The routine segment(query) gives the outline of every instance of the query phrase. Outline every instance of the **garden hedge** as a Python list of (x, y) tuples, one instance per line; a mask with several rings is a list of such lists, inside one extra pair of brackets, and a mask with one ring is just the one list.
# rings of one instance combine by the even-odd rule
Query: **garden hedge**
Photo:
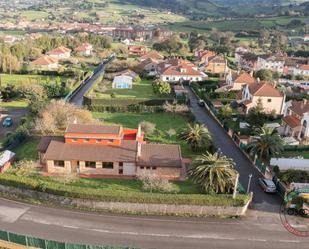
[(245, 205), (249, 198), (249, 196), (240, 194), (233, 200), (232, 195), (188, 194), (172, 194), (133, 192), (129, 192), (121, 193), (104, 189), (99, 189), (79, 187), (54, 181), (46, 181), (47, 178), (43, 177), (33, 177), (19, 176), (9, 173), (0, 174), (0, 184), (3, 185), (42, 192), (62, 196), (75, 198), (88, 199), (110, 202), (148, 203), (166, 204), (191, 205), (220, 206), (241, 206)]

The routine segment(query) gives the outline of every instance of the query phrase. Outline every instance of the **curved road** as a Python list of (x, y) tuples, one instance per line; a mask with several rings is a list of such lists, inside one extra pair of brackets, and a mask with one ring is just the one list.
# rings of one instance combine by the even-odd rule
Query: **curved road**
[(301, 238), (290, 234), (282, 227), (278, 215), (273, 214), (269, 215), (265, 214), (261, 216), (253, 214), (248, 217), (239, 219), (187, 218), (163, 217), (139, 217), (104, 215), (78, 212), (70, 210), (52, 208), (41, 206), (35, 206), (2, 199), (0, 199), (0, 229), (47, 239), (61, 241), (86, 244), (111, 245), (116, 246), (146, 248), (158, 248), (163, 249), (214, 248), (218, 249), (222, 248), (237, 249), (257, 248), (261, 249), (278, 248), (285, 249), (296, 248), (303, 249), (308, 248), (309, 238)]
[(239, 179), (242, 185), (246, 188), (248, 184), (249, 175), (252, 174), (252, 178), (250, 191), (254, 192), (253, 199), (253, 208), (256, 209), (265, 211), (278, 212), (279, 206), (282, 201), (279, 195), (275, 195), (265, 194), (260, 187), (258, 183), (258, 178), (263, 176), (258, 170), (241, 151), (235, 144), (226, 132), (206, 110), (197, 105), (198, 100), (192, 91), (188, 86), (187, 88), (191, 103), (191, 109), (197, 120), (201, 123), (205, 124), (211, 133), (212, 133), (214, 142), (217, 147), (221, 149), (222, 153), (227, 156), (232, 158), (236, 164), (235, 166), (240, 175)]

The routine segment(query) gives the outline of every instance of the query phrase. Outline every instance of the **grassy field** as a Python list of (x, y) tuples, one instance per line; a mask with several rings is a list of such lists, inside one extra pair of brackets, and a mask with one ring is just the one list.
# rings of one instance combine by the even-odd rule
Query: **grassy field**
[(190, 21), (173, 23), (166, 26), (172, 30), (180, 32), (184, 31), (189, 32), (195, 30), (199, 32), (203, 32), (209, 31), (213, 29), (216, 29), (220, 31), (236, 31), (234, 32), (243, 31), (258, 31), (264, 28), (272, 28), (276, 27), (286, 30), (285, 24), (286, 25), (293, 20), (301, 20), (304, 24), (306, 21), (306, 17), (289, 17), (283, 16), (285, 17), (260, 18), (256, 19), (253, 18), (249, 19), (243, 19), (223, 21), (210, 22), (204, 21)]
[(0, 107), (9, 108), (27, 108), (29, 103), (25, 100), (21, 100), (23, 99), (19, 100), (15, 100), (6, 102), (0, 102)]
[(279, 156), (282, 157), (297, 157), (301, 156), (305, 159), (309, 159), (309, 151), (285, 151)]
[(111, 94), (114, 93), (116, 97), (117, 98), (130, 99), (134, 98), (135, 99), (164, 99), (169, 96), (163, 95), (165, 96), (155, 94), (153, 91), (152, 84), (151, 86), (152, 81), (150, 80), (142, 80), (141, 82), (137, 83), (133, 83), (133, 88), (131, 89), (114, 89), (112, 88), (112, 84), (108, 84), (106, 92), (102, 93), (98, 93), (95, 89), (94, 92), (96, 93), (96, 97), (108, 99), (111, 99)]
[(187, 126), (188, 120), (185, 116), (177, 115), (173, 118), (170, 113), (104, 113), (94, 112), (93, 116), (103, 122), (123, 125), (124, 127), (131, 128), (137, 128), (139, 123), (143, 121), (147, 121), (152, 123), (156, 125), (156, 132), (151, 135), (147, 135), (146, 137), (149, 142), (158, 143), (177, 144), (181, 144), (182, 153), (184, 157), (192, 157), (196, 154), (190, 150), (189, 146), (182, 141), (178, 140), (175, 135), (169, 136), (166, 132), (171, 129), (175, 130), (177, 134), (183, 129)]
[(30, 21), (32, 21), (40, 19), (44, 19), (48, 17), (49, 13), (48, 13), (44, 11), (33, 11), (30, 10), (26, 11), (22, 11), (20, 14), (21, 17), (25, 18)]
[[(51, 82), (57, 78), (59, 76), (54, 76), (36, 75), (32, 75), (28, 74), (24, 75), (18, 74), (0, 74), (1, 84), (1, 86), (5, 86), (9, 84), (18, 84), (27, 82), (31, 83), (32, 82), (43, 83), (47, 82)], [(67, 81), (67, 77), (61, 77), (59, 78), (63, 81)]]

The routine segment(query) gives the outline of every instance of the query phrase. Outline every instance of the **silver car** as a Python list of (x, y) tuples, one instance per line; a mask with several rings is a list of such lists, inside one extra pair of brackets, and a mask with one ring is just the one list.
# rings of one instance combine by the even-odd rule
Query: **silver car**
[(263, 178), (259, 178), (259, 183), (262, 188), (264, 192), (269, 193), (276, 193), (277, 191), (276, 186), (272, 180)]

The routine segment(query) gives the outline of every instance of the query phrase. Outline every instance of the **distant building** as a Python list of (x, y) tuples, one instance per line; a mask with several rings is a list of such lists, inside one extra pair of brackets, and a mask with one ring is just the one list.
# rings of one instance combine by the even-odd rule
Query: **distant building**
[(265, 55), (267, 56), (259, 56), (257, 62), (256, 70), (266, 69), (270, 70), (274, 72), (277, 72), (282, 74), (284, 72), (285, 58), (276, 56), (271, 56)]
[(145, 60), (150, 59), (158, 61), (162, 61), (164, 58), (165, 57), (158, 52), (154, 50), (153, 50), (151, 51), (150, 51), (144, 55), (140, 58), (140, 61), (144, 61)]
[(128, 52), (130, 55), (141, 56), (145, 55), (147, 51), (147, 48), (145, 46), (139, 45), (129, 45), (128, 48)]
[(48, 55), (59, 60), (63, 59), (67, 59), (70, 58), (71, 54), (71, 50), (63, 46), (61, 46), (59, 47), (49, 51), (47, 54)]
[(309, 77), (309, 64), (303, 64), (305, 65), (300, 65), (295, 68), (294, 69), (294, 75), (302, 75), (306, 77)]
[(233, 90), (237, 91), (242, 90), (243, 86), (248, 85), (254, 84), (257, 82), (255, 78), (249, 74), (245, 72), (237, 73), (233, 73), (230, 71), (226, 78), (226, 85), (228, 88), (228, 90), (235, 91)]
[(87, 43), (84, 43), (82, 44), (76, 48), (75, 47), (75, 52), (79, 54), (79, 55), (86, 56), (91, 56), (93, 51), (93, 46), (91, 44)]
[(208, 60), (208, 62), (205, 67), (205, 72), (208, 73), (206, 72), (213, 74), (224, 74), (228, 73), (229, 68), (228, 67), (227, 60), (223, 57), (225, 56), (218, 55)]
[(45, 56), (47, 55), (43, 56), (42, 56), (32, 62), (31, 65), (33, 68), (41, 70), (48, 70), (57, 69), (59, 67), (58, 60), (56, 58), (49, 56)]

